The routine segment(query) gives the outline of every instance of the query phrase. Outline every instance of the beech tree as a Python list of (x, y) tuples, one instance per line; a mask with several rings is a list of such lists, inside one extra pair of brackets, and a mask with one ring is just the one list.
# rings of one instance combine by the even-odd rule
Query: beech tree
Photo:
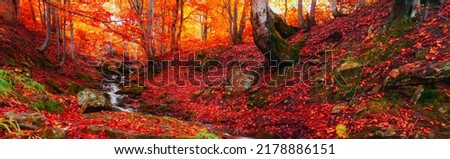
[(46, 33), (46, 37), (44, 42), (37, 50), (42, 53), (46, 51), (48, 48), (50, 44), (51, 36), (51, 13), (50, 0), (46, 0), (45, 3), (46, 9), (44, 15), (45, 13), (44, 23), (45, 21)]
[[(398, 21), (403, 19), (407, 19), (415, 17), (419, 11), (420, 5), (421, 0), (395, 0), (394, 6), (392, 11), (388, 19), (388, 24), (391, 24)], [(427, 5), (432, 2), (438, 4), (439, 4), (442, 6), (445, 2), (445, 0), (428, 0), (426, 1)]]
[(299, 61), (299, 46), (289, 44), (289, 42), (284, 39), (294, 34), (296, 29), (289, 26), (277, 15), (270, 9), (268, 4), (268, 0), (251, 0), (251, 21), (253, 30), (253, 34), (254, 42), (267, 59), (271, 60), (271, 62), (276, 61), (286, 63), (291, 63)]
[(239, 0), (233, 0), (235, 1), (227, 0), (222, 1), (227, 12), (229, 24), (230, 38), (230, 40), (233, 45), (243, 43), (242, 35), (245, 28), (246, 18), (246, 12), (247, 8), (246, 1), (244, 0), (244, 3), (239, 22), (239, 10), (238, 3), (239, 5)]
[(305, 24), (303, 16), (303, 0), (298, 0), (298, 16), (299, 28), (301, 29), (305, 27)]

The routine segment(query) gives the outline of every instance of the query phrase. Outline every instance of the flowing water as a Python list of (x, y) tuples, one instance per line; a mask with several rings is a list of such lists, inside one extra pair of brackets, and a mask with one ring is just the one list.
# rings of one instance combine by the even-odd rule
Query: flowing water
[[(121, 112), (137, 112), (137, 110), (130, 107), (124, 106), (123, 107), (121, 103), (123, 103), (124, 99), (129, 98), (125, 95), (118, 94), (118, 93), (121, 89), (119, 84), (115, 83), (111, 82), (113, 83), (107, 83), (103, 84), (103, 90), (109, 95), (113, 110)], [(247, 137), (237, 136), (232, 135), (227, 131), (219, 129), (215, 126), (214, 125), (201, 123), (196, 122), (193, 124), (197, 124), (202, 125), (209, 129), (211, 131), (223, 137), (233, 139), (251, 139)]]
[(107, 83), (103, 85), (103, 89), (107, 91), (106, 93), (109, 95), (112, 106), (112, 107), (115, 111), (126, 112), (136, 112), (136, 110), (132, 108), (128, 107), (124, 107), (120, 106), (120, 104), (126, 97), (126, 95), (124, 95), (116, 94), (121, 90), (118, 83)]

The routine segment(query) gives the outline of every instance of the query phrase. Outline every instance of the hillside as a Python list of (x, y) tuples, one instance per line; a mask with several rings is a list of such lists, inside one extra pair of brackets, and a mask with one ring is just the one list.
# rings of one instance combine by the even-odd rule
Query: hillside
[(106, 67), (112, 72), (128, 67), (102, 62), (113, 59), (106, 57), (80, 55), (60, 66), (53, 46), (43, 55), (35, 50), (46, 37), (40, 32), (31, 31), (18, 22), (10, 22), (0, 18), (0, 138), (239, 138), (243, 137), (258, 138), (450, 138), (450, 37), (449, 27), (450, 7), (448, 2), (443, 9), (431, 8), (426, 21), (400, 22), (385, 28), (386, 21), (393, 3), (378, 3), (361, 9), (357, 12), (314, 27), (308, 31), (300, 31), (288, 40), (292, 43), (301, 43), (300, 61), (291, 67), (284, 67), (282, 74), (269, 64), (253, 42), (231, 46), (219, 46), (197, 51), (193, 54), (181, 52), (181, 60), (175, 53), (165, 56), (162, 60), (173, 60), (171, 64), (184, 67), (158, 67), (161, 71), (152, 72), (144, 88), (139, 86), (140, 78), (131, 72), (131, 87), (122, 88), (119, 92), (127, 95), (123, 103), (128, 107), (135, 108), (136, 112), (109, 111), (81, 114), (77, 93), (88, 88), (102, 90), (102, 79), (105, 75), (100, 66)]

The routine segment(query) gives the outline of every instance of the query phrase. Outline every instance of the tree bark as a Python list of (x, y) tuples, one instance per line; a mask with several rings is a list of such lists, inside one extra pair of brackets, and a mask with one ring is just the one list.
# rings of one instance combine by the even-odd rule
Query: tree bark
[(50, 3), (50, 0), (46, 0), (46, 9), (45, 13), (46, 27), (46, 38), (43, 45), (38, 48), (37, 50), (42, 53), (46, 51), (48, 48), (50, 44), (51, 36), (51, 9), (49, 4), (47, 3)]
[(337, 6), (337, 0), (333, 0), (332, 2), (331, 9), (332, 14), (334, 18), (340, 17), (344, 15), (338, 11)]
[(305, 28), (305, 24), (303, 16), (303, 0), (298, 0), (298, 16), (299, 28), (301, 29)]
[(29, 7), (31, 14), (32, 17), (31, 17), (35, 25), (36, 24), (37, 24), (36, 14), (34, 10), (33, 4), (34, 3), (30, 0), (27, 2), (29, 3)]
[(247, 16), (246, 17), (247, 13), (247, 5), (248, 7), (247, 3), (244, 2), (244, 6), (242, 11), (241, 16), (239, 27), (237, 35), (237, 41), (235, 41), (239, 44), (243, 43), (243, 33), (245, 29)]
[(268, 0), (251, 0), (251, 20), (253, 29), (253, 33), (254, 41), (257, 46), (262, 52), (266, 58), (272, 62), (277, 61), (277, 62), (292, 63), (297, 62), (299, 58), (299, 48), (295, 46), (291, 46), (287, 41), (280, 36), (271, 20), (270, 15), (270, 11), (268, 3)]
[(171, 30), (170, 35), (171, 33), (171, 40), (170, 38), (171, 46), (171, 51), (175, 51), (178, 50), (177, 42), (176, 38), (177, 36), (176, 31), (177, 33), (177, 25), (179, 14), (179, 6), (180, 0), (176, 0), (176, 3), (175, 7), (172, 12), (172, 17)]
[(295, 34), (299, 29), (288, 25), (281, 17), (270, 9), (269, 10), (269, 16), (271, 23), (272, 21), (275, 28), (281, 36), (283, 38), (287, 38)]
[[(69, 23), (70, 35), (70, 46), (69, 51), (72, 58), (75, 58), (75, 54), (74, 51), (75, 53), (74, 34), (74, 30), (73, 19), (73, 15), (71, 12), (69, 17), (70, 19)], [(72, 0), (68, 0), (68, 3), (70, 7), (71, 1)]]
[(149, 3), (148, 12), (148, 16), (149, 22), (147, 31), (148, 37), (147, 42), (149, 50), (150, 49), (152, 57), (146, 57), (149, 59), (153, 58), (155, 55), (155, 50), (153, 46), (153, 26), (154, 14), (154, 10), (155, 0), (150, 0)]
[(311, 7), (309, 15), (307, 17), (307, 22), (308, 20), (307, 26), (308, 31), (310, 28), (316, 24), (315, 14), (316, 6), (316, 0), (312, 0), (311, 3)]
[(177, 35), (176, 42), (176, 46), (175, 50), (179, 50), (179, 48), (181, 45), (181, 38), (184, 22), (184, 8), (185, 0), (180, 0), (180, 11), (179, 15), (180, 17)]
[(390, 25), (405, 18), (410, 18), (410, 17), (412, 10), (412, 0), (395, 0), (394, 6), (392, 11), (389, 17), (388, 18), (388, 25)]

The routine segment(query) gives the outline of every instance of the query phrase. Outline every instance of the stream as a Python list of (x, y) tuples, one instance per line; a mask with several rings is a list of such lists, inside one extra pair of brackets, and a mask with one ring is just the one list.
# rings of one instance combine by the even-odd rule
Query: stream
[(116, 94), (121, 90), (118, 83), (107, 83), (103, 84), (103, 85), (103, 90), (109, 95), (110, 101), (112, 105), (113, 110), (123, 112), (138, 112), (133, 108), (129, 107), (125, 105), (126, 106), (120, 106), (121, 104), (119, 103), (123, 103), (124, 99), (128, 97), (125, 95)]
[[(127, 112), (131, 113), (133, 112), (137, 112), (139, 111), (131, 106), (127, 106), (123, 101), (129, 96), (118, 94), (118, 93), (121, 89), (119, 83), (111, 82), (107, 82), (109, 83), (105, 83), (101, 86), (103, 87), (103, 91), (109, 95), (109, 98), (112, 105), (112, 107), (114, 111), (123, 112)], [(236, 136), (235, 136), (229, 133), (228, 131), (219, 129), (215, 125), (202, 123), (200, 122), (187, 122), (189, 123), (201, 125), (205, 127), (212, 132), (221, 136), (225, 138), (234, 139), (252, 139), (248, 137)]]

